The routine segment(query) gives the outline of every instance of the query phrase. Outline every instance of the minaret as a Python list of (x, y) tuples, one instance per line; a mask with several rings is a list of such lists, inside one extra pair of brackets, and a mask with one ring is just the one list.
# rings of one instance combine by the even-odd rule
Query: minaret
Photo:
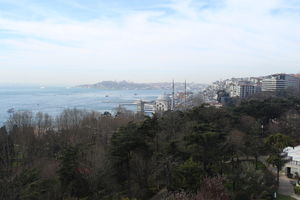
[(171, 108), (172, 112), (175, 108), (175, 84), (173, 79), (172, 86), (172, 95)]
[(185, 79), (184, 90), (184, 109), (188, 108), (187, 107), (187, 84)]

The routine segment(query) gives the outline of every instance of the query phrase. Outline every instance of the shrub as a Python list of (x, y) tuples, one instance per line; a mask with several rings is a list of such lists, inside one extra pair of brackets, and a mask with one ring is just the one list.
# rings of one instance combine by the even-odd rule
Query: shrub
[(300, 194), (300, 186), (295, 186), (294, 189), (295, 194)]
[(225, 187), (224, 186), (224, 181), (223, 177), (215, 177), (211, 178), (205, 178), (201, 187), (201, 189), (198, 193), (195, 199), (196, 200), (229, 200), (230, 198), (226, 191)]
[(162, 199), (167, 200), (192, 200), (194, 199), (194, 195), (188, 193), (182, 192), (178, 192), (174, 193), (168, 194), (168, 196)]
[(235, 200), (250, 200), (249, 194), (248, 193), (244, 191), (241, 191), (237, 193), (234, 199)]

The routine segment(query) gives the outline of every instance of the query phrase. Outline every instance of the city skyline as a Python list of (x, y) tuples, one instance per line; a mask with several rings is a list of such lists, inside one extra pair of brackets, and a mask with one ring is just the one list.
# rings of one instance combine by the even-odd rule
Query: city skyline
[(237, 77), (261, 76), (276, 73), (298, 73), (300, 68), (300, 26), (300, 2), (295, 0), (225, 0), (155, 0), (151, 1), (125, 0), (117, 0), (112, 2), (91, 0), (87, 1), (80, 0), (48, 1), (39, 2), (32, 0), (0, 0), (0, 83), (54, 84), (73, 85), (98, 82), (104, 80), (129, 80), (135, 82), (169, 82), (173, 79), (180, 82), (186, 81), (201, 83), (210, 83), (216, 80)]

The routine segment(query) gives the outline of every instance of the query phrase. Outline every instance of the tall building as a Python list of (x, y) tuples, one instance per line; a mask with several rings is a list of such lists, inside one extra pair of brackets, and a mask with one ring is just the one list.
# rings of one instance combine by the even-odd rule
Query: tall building
[(262, 91), (277, 91), (284, 90), (288, 88), (300, 89), (299, 88), (299, 78), (296, 77), (291, 75), (285, 74), (275, 74), (262, 80)]
[(239, 90), (239, 94), (240, 98), (245, 98), (253, 95), (254, 93), (255, 95), (256, 90), (254, 85), (250, 83), (240, 83), (238, 87)]
[(230, 93), (229, 91), (231, 97), (236, 97), (245, 98), (250, 96), (256, 93), (256, 88), (255, 84), (250, 81), (239, 81), (237, 84), (232, 83), (229, 88)]

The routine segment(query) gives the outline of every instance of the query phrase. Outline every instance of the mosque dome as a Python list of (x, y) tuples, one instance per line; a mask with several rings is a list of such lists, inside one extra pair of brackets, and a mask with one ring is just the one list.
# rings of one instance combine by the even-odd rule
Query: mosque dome
[(156, 99), (159, 101), (169, 101), (172, 99), (167, 95), (165, 94), (160, 96)]

